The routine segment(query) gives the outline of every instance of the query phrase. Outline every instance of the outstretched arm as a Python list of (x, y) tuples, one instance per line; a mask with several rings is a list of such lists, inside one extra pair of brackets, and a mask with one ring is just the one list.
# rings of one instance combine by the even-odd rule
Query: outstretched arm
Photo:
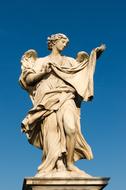
[(96, 58), (98, 59), (105, 50), (106, 49), (106, 45), (105, 44), (101, 44), (100, 46), (94, 49), (96, 52)]

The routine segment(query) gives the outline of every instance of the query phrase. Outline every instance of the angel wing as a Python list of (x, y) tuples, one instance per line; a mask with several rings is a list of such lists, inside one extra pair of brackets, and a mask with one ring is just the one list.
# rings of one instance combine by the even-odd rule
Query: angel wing
[(34, 102), (34, 98), (33, 100), (34, 94), (34, 88), (36, 87), (32, 86), (28, 86), (25, 81), (24, 79), (27, 75), (29, 73), (35, 73), (34, 68), (33, 70), (33, 65), (34, 65), (38, 57), (37, 52), (33, 49), (29, 49), (31, 50), (26, 51), (23, 55), (21, 59), (21, 70), (22, 70), (21, 74), (19, 78), (19, 82), (22, 88), (28, 92), (30, 97), (32, 101), (33, 104)]
[(89, 54), (87, 52), (83, 51), (79, 51), (77, 54), (76, 59), (76, 61), (80, 63), (88, 60), (89, 58)]
[(21, 66), (22, 70), (26, 68), (32, 68), (35, 62), (38, 57), (36, 50), (32, 49), (30, 49), (24, 53), (21, 59), (22, 68)]

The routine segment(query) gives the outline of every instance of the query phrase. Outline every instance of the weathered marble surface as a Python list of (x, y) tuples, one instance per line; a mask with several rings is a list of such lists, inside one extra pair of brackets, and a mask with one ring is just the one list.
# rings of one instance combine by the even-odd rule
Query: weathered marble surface
[(74, 162), (80, 159), (86, 159), (91, 160), (93, 156), (91, 148), (86, 141), (81, 131), (80, 120), (80, 116), (81, 102), (83, 101), (87, 102), (92, 100), (94, 95), (94, 83), (93, 78), (97, 59), (105, 49), (105, 45), (102, 45), (92, 50), (90, 54), (83, 51), (78, 52), (76, 58), (74, 58), (62, 55), (61, 53), (67, 45), (69, 41), (68, 37), (64, 34), (58, 33), (48, 37), (48, 48), (51, 52), (48, 56), (39, 58), (36, 51), (32, 49), (25, 52), (21, 60), (21, 66), (22, 72), (19, 81), (21, 85), (28, 93), (32, 101), (33, 105), (32, 109), (28, 113), (22, 122), (22, 130), (26, 135), (30, 144), (34, 145), (34, 146), (43, 150), (42, 162), (38, 168), (37, 173), (34, 177), (29, 177), (24, 179), (23, 190), (101, 190), (107, 185), (109, 178), (93, 177), (78, 168), (74, 165)]
[(43, 150), (42, 162), (38, 168), (38, 176), (42, 178), (44, 171), (49, 173), (54, 170), (59, 171), (64, 171), (81, 172), (74, 164), (74, 162), (80, 159), (86, 159), (90, 160), (93, 159), (93, 154), (91, 148), (86, 141), (85, 137), (82, 135), (80, 123), (80, 114), (81, 102), (83, 101), (87, 102), (93, 100), (94, 91), (93, 78), (95, 69), (96, 61), (100, 55), (105, 49), (105, 44), (93, 49), (90, 54), (83, 51), (78, 52), (76, 59), (71, 57), (62, 55), (62, 52), (67, 45), (69, 41), (68, 37), (64, 34), (58, 33), (48, 37), (48, 49), (52, 52), (45, 57), (37, 57), (37, 52), (33, 49), (26, 51), (22, 57), (21, 62), (21, 66), (22, 72), (19, 81), (21, 85), (28, 93), (32, 101), (33, 105), (32, 109), (30, 109), (28, 113), (22, 122), (22, 130), (26, 135), (30, 144), (34, 145), (34, 146)]
[(65, 177), (67, 178), (59, 177), (45, 177), (41, 178), (33, 177), (29, 177), (24, 179), (23, 189), (21, 190), (101, 190), (108, 184), (109, 178), (97, 177)]

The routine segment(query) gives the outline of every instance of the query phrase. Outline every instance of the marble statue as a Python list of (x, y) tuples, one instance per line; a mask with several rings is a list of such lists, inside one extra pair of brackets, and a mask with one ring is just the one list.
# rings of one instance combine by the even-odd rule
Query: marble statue
[(34, 145), (34, 146), (43, 150), (42, 161), (39, 167), (38, 166), (37, 176), (41, 176), (45, 173), (53, 172), (60, 172), (64, 171), (71, 172), (76, 172), (78, 173), (82, 171), (74, 165), (74, 162), (80, 159), (87, 159), (89, 160), (93, 158), (92, 150), (86, 141), (82, 134), (80, 126), (80, 110), (81, 102), (83, 101), (87, 102), (92, 100), (94, 95), (93, 82), (93, 77), (95, 69), (96, 61), (97, 59), (105, 49), (105, 44), (95, 48), (91, 51), (90, 56), (87, 52), (82, 51), (78, 53), (76, 59), (60, 54), (67, 45), (69, 41), (68, 37), (66, 35), (59, 33), (52, 35), (48, 37), (48, 48), (51, 52), (48, 56), (39, 58), (35, 50), (31, 49), (24, 53), (21, 59), (21, 67), (22, 71), (19, 80), (20, 84), (28, 93), (30, 97), (33, 104), (33, 107), (28, 113), (22, 122), (22, 130), (26, 135), (30, 144)]

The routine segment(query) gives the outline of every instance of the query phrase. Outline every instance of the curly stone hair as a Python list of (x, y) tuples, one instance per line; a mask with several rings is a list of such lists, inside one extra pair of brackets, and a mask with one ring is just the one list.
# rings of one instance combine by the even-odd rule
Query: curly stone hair
[(55, 34), (53, 34), (47, 38), (48, 49), (51, 50), (52, 50), (53, 45), (55, 45), (56, 41), (60, 39), (65, 39), (67, 42), (68, 44), (69, 40), (68, 38), (65, 34), (59, 33)]

